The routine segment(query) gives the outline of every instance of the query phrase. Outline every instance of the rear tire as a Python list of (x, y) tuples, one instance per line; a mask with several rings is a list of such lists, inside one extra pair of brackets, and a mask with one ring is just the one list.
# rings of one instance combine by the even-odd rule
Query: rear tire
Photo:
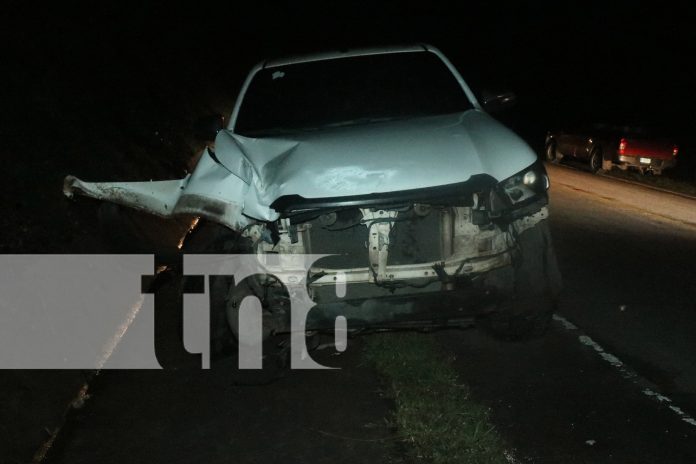
[(603, 159), (602, 152), (599, 148), (594, 148), (591, 153), (590, 158), (590, 168), (593, 173), (597, 173), (598, 171), (602, 169), (603, 163)]

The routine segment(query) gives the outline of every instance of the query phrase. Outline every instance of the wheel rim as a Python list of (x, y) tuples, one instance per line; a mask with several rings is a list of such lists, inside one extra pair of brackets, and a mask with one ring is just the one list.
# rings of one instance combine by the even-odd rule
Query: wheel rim
[(591, 169), (594, 171), (598, 171), (601, 167), (601, 162), (600, 160), (601, 158), (598, 152), (594, 152), (591, 158)]
[(554, 161), (555, 159), (555, 147), (553, 144), (549, 144), (547, 147), (546, 152), (546, 157), (548, 161)]

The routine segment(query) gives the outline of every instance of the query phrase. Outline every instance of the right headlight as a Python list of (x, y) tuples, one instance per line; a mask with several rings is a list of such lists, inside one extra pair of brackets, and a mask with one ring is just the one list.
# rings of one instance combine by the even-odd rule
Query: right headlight
[(491, 193), (490, 202), (490, 209), (493, 215), (501, 214), (507, 210), (520, 208), (547, 198), (547, 191), (550, 185), (548, 176), (542, 164), (537, 163), (500, 182)]
[(545, 194), (550, 185), (549, 179), (542, 164), (535, 164), (499, 183), (500, 188), (513, 205), (523, 203), (532, 198)]

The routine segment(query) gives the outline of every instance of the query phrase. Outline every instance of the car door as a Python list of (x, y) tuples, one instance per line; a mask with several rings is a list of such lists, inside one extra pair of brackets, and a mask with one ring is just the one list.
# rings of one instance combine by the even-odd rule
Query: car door
[(593, 138), (593, 126), (582, 126), (577, 129), (572, 142), (574, 146), (575, 152), (574, 156), (579, 159), (588, 160), (590, 156), (595, 141)]
[(577, 157), (578, 151), (578, 145), (580, 145), (582, 141), (578, 133), (578, 129), (571, 129), (571, 130), (562, 132), (557, 139), (557, 151), (560, 152), (563, 156), (570, 157)]

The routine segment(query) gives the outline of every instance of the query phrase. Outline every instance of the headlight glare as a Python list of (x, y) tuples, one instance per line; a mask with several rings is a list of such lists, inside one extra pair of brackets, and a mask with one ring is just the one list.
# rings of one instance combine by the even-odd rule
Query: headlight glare
[(510, 202), (514, 206), (545, 194), (550, 185), (548, 177), (542, 165), (535, 164), (503, 181), (499, 184), (501, 189)]
[(529, 171), (524, 174), (523, 179), (523, 184), (527, 186), (532, 186), (537, 180), (537, 176), (535, 172), (533, 171)]

